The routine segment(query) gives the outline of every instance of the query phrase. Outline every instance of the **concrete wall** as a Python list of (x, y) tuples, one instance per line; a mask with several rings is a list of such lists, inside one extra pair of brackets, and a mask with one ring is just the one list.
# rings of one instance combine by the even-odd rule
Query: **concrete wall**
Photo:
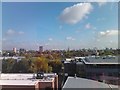
[(54, 82), (55, 88), (54, 86), (55, 90), (58, 90), (58, 75), (56, 75), (55, 78)]
[(49, 88), (53, 90), (54, 86), (54, 82), (39, 82), (39, 90), (45, 89)]

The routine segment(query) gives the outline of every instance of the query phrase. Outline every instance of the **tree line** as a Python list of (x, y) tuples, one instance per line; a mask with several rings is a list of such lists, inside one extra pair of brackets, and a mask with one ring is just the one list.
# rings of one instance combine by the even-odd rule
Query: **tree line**
[(30, 57), (24, 58), (20, 60), (16, 60), (11, 58), (9, 59), (3, 59), (2, 64), (2, 72), (5, 73), (32, 73), (43, 72), (48, 73), (52, 72), (55, 73), (59, 73), (61, 70), (62, 64), (60, 59), (48, 60), (46, 57), (42, 56), (40, 57)]

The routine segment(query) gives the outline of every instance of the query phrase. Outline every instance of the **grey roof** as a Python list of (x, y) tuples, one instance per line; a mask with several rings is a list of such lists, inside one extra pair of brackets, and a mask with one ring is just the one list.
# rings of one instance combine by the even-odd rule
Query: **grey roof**
[[(67, 88), (82, 88), (80, 89), (85, 88), (106, 88), (107, 90), (111, 90), (112, 87), (111, 87), (107, 84), (100, 82), (88, 79), (81, 78), (77, 78), (76, 76), (76, 78), (72, 77), (68, 77), (63, 87), (63, 90), (65, 90)], [(115, 86), (114, 87), (115, 89)], [(117, 86), (116, 87), (117, 89)]]
[(83, 62), (78, 62), (75, 64), (83, 64)]
[(108, 85), (112, 88), (119, 88), (120, 90), (120, 86), (112, 85)]
[(120, 60), (119, 62), (117, 55), (116, 57), (88, 57), (83, 60), (84, 63), (87, 64), (120, 64)]

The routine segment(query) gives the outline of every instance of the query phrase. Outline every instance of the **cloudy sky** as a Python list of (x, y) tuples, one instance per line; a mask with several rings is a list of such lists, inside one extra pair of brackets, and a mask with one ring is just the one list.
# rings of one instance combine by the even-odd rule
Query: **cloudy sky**
[(14, 47), (18, 48), (16, 49), (22, 48), (29, 49), (33, 49), (37, 50), (39, 45), (43, 45), (45, 49), (67, 49), (68, 47), (72, 49), (89, 48), (95, 48), (93, 47), (102, 48), (107, 48), (105, 47), (112, 48), (117, 48), (118, 40), (117, 38), (118, 34), (118, 4), (116, 3), (105, 2), (97, 3), (79, 3), (67, 2), (65, 3), (59, 2), (53, 3), (55, 2), (45, 3), (41, 2), (37, 3), (31, 3), (27, 2), (27, 3), (23, 2), (19, 3), (3, 3), (2, 11), (2, 17), (3, 26), (2, 24), (3, 31), (2, 33), (3, 49), (11, 49)]

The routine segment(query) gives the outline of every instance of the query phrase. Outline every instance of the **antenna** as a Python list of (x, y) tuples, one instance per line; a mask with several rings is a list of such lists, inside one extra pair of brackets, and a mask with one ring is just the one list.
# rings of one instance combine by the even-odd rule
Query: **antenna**
[(76, 78), (78, 76), (75, 74), (74, 78)]

